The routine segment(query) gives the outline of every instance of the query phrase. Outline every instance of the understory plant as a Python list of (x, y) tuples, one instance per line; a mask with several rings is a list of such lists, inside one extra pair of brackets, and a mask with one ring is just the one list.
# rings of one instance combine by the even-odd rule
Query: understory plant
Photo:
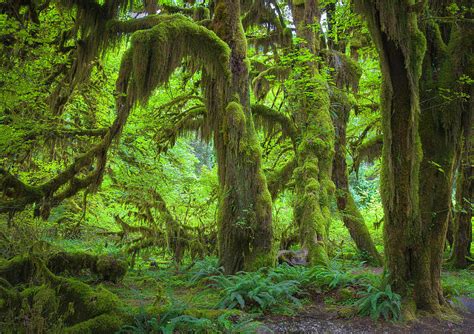
[(365, 316), (369, 316), (373, 319), (376, 320), (382, 317), (386, 320), (391, 320), (396, 321), (400, 320), (401, 314), (401, 296), (398, 294), (392, 291), (391, 286), (383, 277), (377, 285), (365, 284), (366, 290), (358, 293), (360, 298), (355, 303), (359, 314)]
[(262, 269), (256, 272), (241, 272), (236, 275), (230, 276), (217, 276), (212, 279), (216, 287), (222, 289), (222, 298), (216, 307), (230, 309), (238, 307), (241, 309), (251, 309), (262, 312), (268, 310), (277, 306), (280, 307), (284, 304), (290, 306), (300, 306), (300, 300), (294, 296), (300, 293), (299, 282), (295, 280), (274, 281), (271, 276), (264, 273)]
[(135, 317), (135, 324), (125, 326), (117, 333), (122, 334), (172, 334), (177, 332), (190, 333), (221, 333), (232, 334), (236, 333), (243, 334), (249, 334), (254, 333), (259, 329), (267, 329), (265, 326), (248, 315), (236, 317), (234, 313), (225, 311), (220, 315), (212, 319), (190, 315), (185, 313), (189, 313), (183, 305), (174, 305), (166, 311), (158, 316), (150, 316), (143, 309)]

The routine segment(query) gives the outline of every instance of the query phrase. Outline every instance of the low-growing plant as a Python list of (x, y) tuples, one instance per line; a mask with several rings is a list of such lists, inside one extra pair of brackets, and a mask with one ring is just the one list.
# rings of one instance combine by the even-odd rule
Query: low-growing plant
[(355, 279), (353, 275), (338, 262), (333, 260), (326, 266), (317, 266), (313, 267), (310, 271), (309, 276), (312, 282), (316, 285), (322, 288), (330, 290), (346, 286), (354, 282)]
[(291, 266), (285, 263), (276, 267), (269, 271), (268, 275), (274, 282), (291, 281), (297, 281), (301, 288), (305, 288), (313, 284), (310, 269), (304, 266)]
[(259, 311), (264, 311), (276, 306), (281, 306), (283, 302), (292, 305), (300, 305), (300, 301), (294, 296), (300, 292), (298, 281), (290, 280), (277, 282), (273, 281), (270, 276), (263, 274), (261, 270), (256, 272), (242, 272), (232, 276), (217, 276), (212, 279), (217, 287), (221, 288), (223, 296), (217, 307), (222, 308), (226, 308), (255, 309)]
[(210, 319), (183, 314), (187, 311), (182, 304), (176, 304), (167, 311), (157, 317), (150, 317), (143, 309), (135, 317), (135, 323), (132, 325), (123, 326), (117, 334), (172, 334), (177, 332), (182, 333), (200, 333), (253, 334), (259, 329), (271, 334), (271, 331), (266, 326), (259, 322), (254, 320), (251, 316), (243, 316), (232, 320), (233, 313), (224, 313), (216, 319)]
[(355, 305), (358, 309), (358, 313), (364, 316), (369, 316), (375, 320), (382, 317), (386, 320), (391, 320), (396, 321), (400, 319), (401, 313), (401, 296), (391, 290), (391, 286), (384, 279), (379, 286), (370, 285), (366, 285), (366, 290), (359, 293), (360, 298), (355, 303)]
[(189, 283), (194, 284), (205, 278), (213, 276), (220, 275), (223, 273), (223, 268), (218, 265), (218, 259), (211, 257), (198, 261), (194, 264), (193, 269), (190, 273)]

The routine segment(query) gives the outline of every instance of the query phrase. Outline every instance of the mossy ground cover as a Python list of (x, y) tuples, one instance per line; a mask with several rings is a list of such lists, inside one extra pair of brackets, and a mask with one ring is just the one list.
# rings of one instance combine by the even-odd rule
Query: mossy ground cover
[[(125, 276), (116, 280), (107, 279), (91, 270), (67, 270), (63, 268), (48, 281), (28, 281), (27, 277), (23, 277), (23, 286), (12, 286), (3, 281), (2, 307), (8, 306), (8, 294), (15, 296), (19, 291), (22, 302), (19, 311), (21, 315), (30, 317), (30, 324), (21, 323), (18, 316), (3, 316), (2, 325), (7, 331), (27, 331), (33, 329), (45, 332), (64, 331), (76, 332), (122, 330), (128, 333), (144, 332), (159, 333), (171, 328), (201, 332), (231, 332), (236, 329), (253, 333), (258, 326), (263, 329), (272, 328), (273, 320), (279, 317), (286, 320), (299, 317), (310, 309), (360, 324), (361, 316), (360, 301), (371, 288), (385, 296), (375, 303), (393, 303), (391, 290), (388, 294), (382, 279), (384, 269), (366, 265), (364, 255), (355, 249), (341, 221), (334, 220), (331, 225), (331, 234), (338, 235), (338, 240), (331, 240), (331, 260), (328, 267), (293, 267), (282, 265), (272, 269), (262, 269), (254, 273), (242, 273), (235, 276), (224, 276), (216, 258), (191, 261), (188, 257), (178, 266), (168, 257), (152, 252), (136, 259), (134, 267), (129, 268)], [(71, 239), (59, 239), (42, 232), (44, 246), (34, 251), (61, 255), (62, 262), (65, 254), (89, 254), (86, 259), (113, 258), (129, 260), (129, 256), (123, 252), (104, 235), (90, 238), (86, 228), (83, 237)], [(462, 306), (457, 297), (474, 298), (474, 281), (471, 269), (454, 270), (446, 266), (442, 278), (445, 294), (451, 298), (455, 307)], [(373, 224), (368, 225), (380, 251), (381, 231)], [(364, 314), (383, 319), (383, 309), (367, 310)], [(379, 211), (372, 206), (364, 213), (376, 222)], [(387, 311), (386, 322), (394, 321), (391, 311)], [(97, 301), (93, 308), (84, 307), (89, 304), (91, 298)], [(34, 264), (30, 271), (24, 274), (33, 276)], [(56, 321), (47, 323), (53, 315)], [(70, 313), (67, 307), (74, 308), (74, 313)], [(3, 259), (3, 267), (9, 262)], [(72, 263), (60, 263), (64, 267)], [(29, 254), (26, 246), (24, 254)]]

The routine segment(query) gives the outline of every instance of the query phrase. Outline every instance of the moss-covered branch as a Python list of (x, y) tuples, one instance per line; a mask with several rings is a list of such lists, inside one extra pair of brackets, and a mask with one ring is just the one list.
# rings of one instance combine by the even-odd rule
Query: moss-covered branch
[(292, 178), (294, 170), (297, 166), (296, 159), (294, 158), (287, 162), (280, 168), (268, 174), (268, 187), (273, 200), (277, 198), (280, 192), (282, 191)]
[(383, 142), (383, 135), (377, 135), (356, 147), (355, 152), (354, 160), (352, 168), (356, 171), (358, 171), (361, 162), (365, 161), (370, 162), (374, 161), (375, 159), (380, 158), (382, 154)]
[(254, 116), (256, 125), (262, 127), (270, 133), (275, 127), (275, 125), (280, 125), (283, 135), (289, 137), (294, 144), (296, 142), (297, 134), (297, 130), (292, 120), (286, 115), (276, 110), (266, 106), (262, 104), (253, 104), (251, 107), (253, 116)]

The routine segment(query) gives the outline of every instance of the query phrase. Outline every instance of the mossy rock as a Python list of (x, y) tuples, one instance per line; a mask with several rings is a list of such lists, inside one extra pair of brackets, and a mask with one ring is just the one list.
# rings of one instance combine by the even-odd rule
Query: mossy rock
[(50, 257), (47, 263), (47, 268), (57, 275), (66, 271), (72, 274), (79, 274), (82, 270), (86, 269), (92, 272), (96, 271), (96, 262), (98, 261), (98, 257), (94, 255), (88, 253), (82, 252), (75, 252), (71, 253), (62, 251), (57, 253)]
[(35, 267), (29, 256), (25, 255), (19, 255), (14, 257), (9, 260), (2, 259), (0, 262), (0, 277), (4, 279), (14, 286), (21, 283), (25, 283), (31, 280), (35, 271)]
[(356, 307), (352, 306), (348, 305), (350, 306), (343, 306), (337, 309), (337, 313), (339, 317), (346, 318), (351, 318), (357, 315), (357, 311)]
[(57, 291), (61, 299), (61, 309), (65, 314), (72, 306), (74, 310), (65, 320), (68, 323), (73, 324), (91, 319), (100, 315), (109, 313), (117, 310), (121, 303), (118, 297), (114, 294), (101, 286), (94, 289), (84, 283), (74, 279), (66, 278), (58, 278)]

